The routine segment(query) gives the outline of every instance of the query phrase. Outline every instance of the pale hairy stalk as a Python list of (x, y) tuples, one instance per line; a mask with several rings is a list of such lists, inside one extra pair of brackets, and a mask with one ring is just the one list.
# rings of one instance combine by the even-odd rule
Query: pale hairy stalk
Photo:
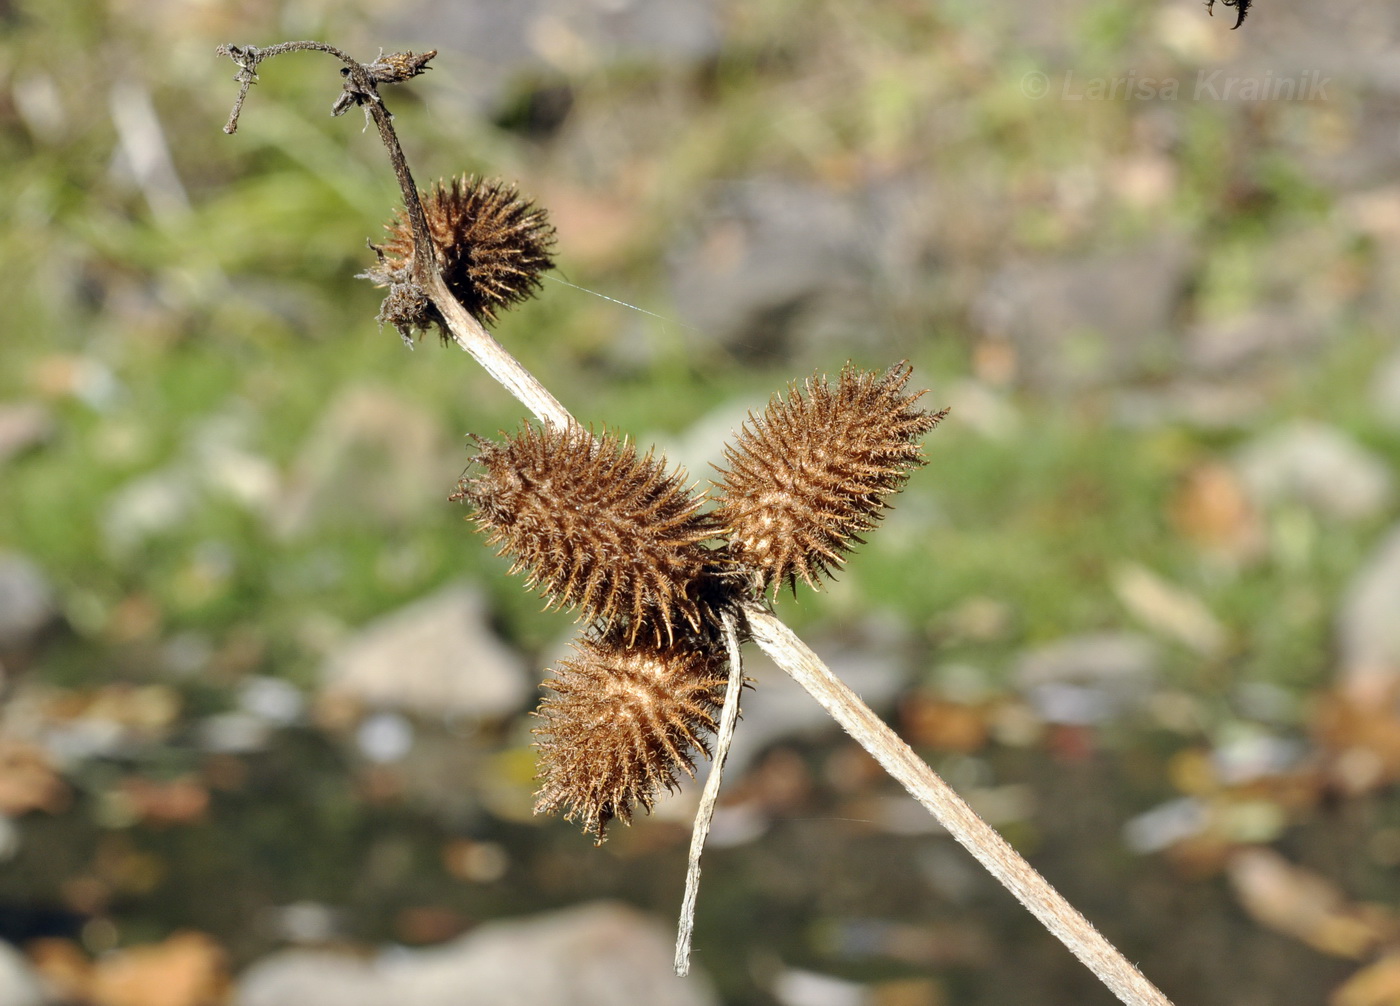
[(725, 613), (722, 618), (729, 665), (729, 675), (710, 772), (703, 789), (693, 828), (689, 852), (685, 891), (679, 921), (674, 966), (676, 974), (683, 977), (689, 973), (689, 962), (700, 873), (700, 860), (712, 821), (721, 785), (723, 768), (733, 737), (739, 711), (739, 698), (744, 680), (738, 630), (732, 615)]
[(788, 627), (756, 603), (744, 606), (750, 636), (768, 656), (815, 698), (832, 717), (929, 811), (931, 815), (1122, 1001), (1130, 1006), (1170, 1006), (1170, 1001), (1147, 979), (987, 823), (982, 820), (924, 761), (808, 648)]
[(484, 369), (541, 421), (565, 429), (577, 423), (561, 403), (469, 313), (451, 293), (438, 271), (434, 269), (425, 290), (446, 323), (454, 342), (473, 357)]

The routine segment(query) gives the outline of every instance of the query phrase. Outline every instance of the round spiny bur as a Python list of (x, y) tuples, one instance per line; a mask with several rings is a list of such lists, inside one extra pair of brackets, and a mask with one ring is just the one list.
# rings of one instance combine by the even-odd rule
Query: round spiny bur
[(547, 596), (551, 608), (581, 609), (581, 617), (600, 620), (622, 638), (670, 642), (689, 633), (709, 634), (716, 621), (713, 610), (727, 583), (723, 553), (703, 544), (717, 532), (713, 519), (698, 512), (703, 500), (686, 487), (679, 473), (668, 475), (663, 462), (649, 454), (640, 457), (632, 444), (607, 433), (596, 439), (582, 428), (528, 427), (501, 443), (482, 441), (475, 463), (478, 474), (460, 481), (453, 499), (471, 500), (479, 529), (489, 534), (488, 542), (514, 558), (510, 573), (528, 570), (528, 586)]
[[(422, 204), (446, 285), (473, 317), (493, 323), (499, 312), (531, 297), (540, 287), (540, 275), (553, 266), (550, 250), (556, 238), (553, 226), (547, 222), (546, 212), (519, 195), (514, 185), (468, 176), (435, 185), (432, 191), (422, 197)], [(378, 268), (369, 270), (368, 277), (382, 285), (407, 268), (414, 254), (414, 238), (408, 218), (401, 210), (387, 227), (389, 239), (376, 250), (382, 258)]]
[(710, 756), (706, 740), (715, 732), (727, 682), (724, 659), (715, 650), (684, 647), (628, 647), (606, 638), (577, 642), (575, 659), (562, 661), (545, 687), (549, 692), (535, 713), (544, 722), (534, 730), (540, 757), (535, 813), (552, 813), (566, 807), (566, 820), (577, 820), (602, 843), (607, 824), (615, 817), (629, 824), (636, 805), (650, 811), (661, 789), (674, 790), (681, 774), (694, 778), (694, 751)]
[(817, 573), (831, 575), (864, 532), (873, 528), (887, 506), (887, 497), (901, 490), (911, 470), (925, 462), (917, 442), (945, 413), (931, 414), (913, 405), (922, 392), (906, 394), (903, 389), (911, 371), (901, 363), (883, 374), (861, 371), (847, 364), (833, 389), (824, 378), (807, 380), (804, 394), (792, 385), (786, 400), (774, 395), (762, 417), (750, 416), (734, 445), (725, 447), (726, 469), (720, 469), (719, 504), (713, 515), (729, 533), (732, 555), (755, 571), (761, 591), (802, 580), (815, 587)]

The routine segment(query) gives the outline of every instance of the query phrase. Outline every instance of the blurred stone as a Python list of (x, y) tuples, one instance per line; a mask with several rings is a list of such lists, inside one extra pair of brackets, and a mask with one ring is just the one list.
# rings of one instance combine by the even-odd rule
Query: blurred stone
[(59, 616), (50, 582), (39, 567), (27, 557), (17, 553), (0, 553), (0, 652), (27, 647), (41, 631)]
[(1122, 604), (1147, 628), (1183, 644), (1202, 656), (1210, 657), (1220, 654), (1227, 641), (1226, 629), (1198, 597), (1167, 581), (1147, 568), (1135, 563), (1125, 563), (1116, 568), (1113, 577), (1113, 589)]
[(176, 528), (187, 520), (195, 502), (195, 492), (188, 472), (178, 467), (168, 467), (141, 476), (126, 483), (109, 495), (100, 507), (103, 535), (109, 551), (119, 555), (130, 552), (148, 537)]
[(247, 410), (235, 407), (203, 418), (187, 436), (186, 452), (199, 472), (203, 485), (214, 494), (229, 498), (255, 513), (266, 514), (276, 502), (280, 489), (280, 477), (277, 469), (269, 459), (251, 450), (247, 445), (255, 430), (256, 420)]
[(360, 724), (356, 732), (356, 743), (362, 755), (370, 761), (379, 764), (387, 764), (400, 761), (413, 749), (415, 731), (411, 722), (403, 716), (393, 712), (381, 712), (368, 717)]
[(233, 1003), (237, 1006), (385, 1006), (459, 1006), (466, 1001), (475, 1006), (637, 1006), (712, 1006), (719, 1002), (705, 977), (697, 972), (682, 980), (673, 974), (670, 930), (632, 908), (601, 902), (524, 919), (486, 924), (465, 936), (432, 949), (388, 951), (371, 961), (329, 952), (297, 950), (280, 953), (254, 964), (245, 974)]
[(752, 179), (716, 188), (705, 216), (706, 230), (672, 254), (672, 291), (680, 315), (704, 335), (748, 356), (782, 357), (791, 349), (790, 341), (804, 314), (818, 311), (826, 298), (844, 300), (857, 297), (868, 278), (858, 210), (849, 198), (827, 189), (778, 179)]
[(266, 676), (255, 676), (244, 681), (239, 690), (239, 703), (244, 711), (269, 723), (281, 726), (294, 723), (301, 719), (306, 707), (305, 697), (299, 688), (284, 679)]
[(1014, 440), (1023, 428), (1022, 416), (1007, 395), (983, 382), (973, 379), (965, 379), (953, 385), (945, 396), (955, 415), (959, 425), (969, 427), (990, 440), (1006, 443)]
[(1301, 742), (1291, 737), (1280, 737), (1258, 724), (1237, 720), (1218, 729), (1220, 736), (1211, 752), (1211, 761), (1215, 778), (1227, 786), (1241, 786), (1261, 779), (1279, 775), (1297, 766), (1306, 752)]
[(1356, 573), (1343, 594), (1337, 619), (1338, 646), (1344, 687), (1353, 698), (1362, 701), (1394, 696), (1400, 683), (1400, 526), (1396, 526), (1382, 541), (1367, 564)]
[(598, 0), (484, 0), (466, 5), (446, 0), (421, 0), (392, 8), (393, 28), (412, 22), (419, 37), (432, 40), (438, 48), (470, 63), (473, 72), (427, 81), (433, 88), (453, 87), (457, 104), (468, 103), (478, 113), (497, 113), (513, 81), (523, 77), (580, 73), (621, 60), (633, 64), (650, 62), (672, 67), (716, 57), (722, 40), (720, 14), (715, 0)]
[(1158, 649), (1149, 638), (1130, 632), (1075, 635), (1024, 653), (1018, 662), (1014, 680), (1041, 717), (1048, 722), (1077, 725), (1106, 721), (1144, 700), (1156, 676), (1159, 662)]
[(268, 910), (267, 917), (268, 926), (279, 938), (294, 944), (314, 945), (327, 943), (341, 937), (344, 926), (344, 913), (322, 903), (310, 901), (300, 901)]
[(1400, 350), (1396, 350), (1380, 367), (1374, 377), (1371, 389), (1371, 398), (1376, 414), (1386, 426), (1393, 430), (1400, 431)]
[(22, 954), (8, 943), (0, 941), (0, 1004), (7, 1006), (44, 1006), (48, 1001), (42, 991), (38, 978)]
[(1184, 378), (1158, 386), (1119, 387), (1113, 390), (1115, 420), (1120, 425), (1133, 430), (1158, 429), (1180, 423), (1208, 430), (1248, 428), (1268, 408), (1272, 399), (1268, 389), (1260, 382), (1224, 381)]
[(748, 358), (804, 358), (837, 343), (849, 354), (852, 337), (878, 338), (878, 327), (871, 324), (873, 290), (885, 302), (903, 286), (913, 286), (922, 238), (915, 224), (930, 215), (918, 187), (886, 182), (847, 192), (778, 178), (756, 177), (715, 187), (703, 215), (705, 229), (678, 244), (669, 255), (672, 291), (678, 311), (702, 338), (717, 340), (733, 353)]
[(870, 994), (866, 985), (835, 977), (803, 970), (785, 969), (774, 978), (771, 991), (776, 1001), (783, 1006), (869, 1006)]
[(1237, 466), (1245, 485), (1256, 503), (1264, 508), (1282, 503), (1297, 503), (1322, 516), (1346, 520), (1366, 519), (1382, 511), (1393, 497), (1393, 476), (1384, 461), (1332, 426), (1310, 421), (1301, 421), (1267, 432), (1245, 446), (1237, 456)]
[(1181, 797), (1156, 806), (1130, 819), (1123, 826), (1124, 841), (1129, 849), (1139, 854), (1149, 854), (1159, 852), (1178, 842), (1200, 835), (1210, 823), (1210, 815), (1204, 804), (1196, 797)]
[(247, 754), (265, 749), (271, 741), (272, 727), (267, 719), (249, 712), (231, 711), (205, 717), (197, 724), (196, 733), (199, 745), (206, 751), (219, 754)]
[(1016, 348), (1022, 379), (1037, 385), (1066, 388), (1141, 374), (1171, 360), (1175, 352), (1169, 336), (1175, 309), (1184, 287), (1192, 255), (1188, 242), (1167, 234), (1132, 248), (1074, 259), (1052, 260), (1020, 260), (1007, 263), (988, 281), (973, 306), (974, 321), (987, 337), (1008, 341)]
[(1255, 311), (1224, 321), (1196, 325), (1186, 335), (1187, 362), (1194, 368), (1207, 374), (1218, 374), (1224, 371), (1238, 370), (1262, 361), (1295, 362), (1301, 354), (1322, 344), (1327, 338), (1329, 327), (1325, 318), (1310, 315), (1293, 307), (1279, 307), (1272, 309)]
[(450, 489), (442, 472), (461, 470), (461, 455), (447, 461), (451, 453), (439, 421), (428, 411), (383, 389), (354, 385), (341, 393), (328, 407), (302, 445), (286, 480), (284, 496), (270, 515), (274, 532), (283, 537), (298, 537), (316, 525), (331, 522), (399, 526), (441, 501)]
[(380, 618), (366, 626), (331, 655), (322, 669), (322, 685), (329, 694), (352, 697), (370, 708), (404, 711), (438, 719), (447, 716), (482, 718), (503, 716), (518, 710), (532, 690), (522, 658), (500, 640), (490, 626), (487, 605), (478, 589), (456, 584)]
[(0, 404), (0, 465), (27, 450), (44, 442), (52, 436), (55, 424), (51, 412), (43, 404), (36, 402), (13, 402)]

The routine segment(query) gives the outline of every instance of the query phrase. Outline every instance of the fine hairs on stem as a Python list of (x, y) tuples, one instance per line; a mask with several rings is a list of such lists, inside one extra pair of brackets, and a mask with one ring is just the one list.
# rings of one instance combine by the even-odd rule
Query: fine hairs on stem
[(710, 512), (680, 474), (612, 432), (589, 432), (480, 324), (533, 292), (549, 262), (552, 234), (541, 212), (500, 183), (469, 179), (439, 185), (424, 206), (378, 88), (425, 73), (436, 51), (390, 53), (363, 64), (326, 43), (302, 41), (263, 47), (224, 45), (217, 51), (238, 65), (239, 92), (224, 131), (233, 133), (261, 61), (300, 49), (330, 53), (345, 64), (332, 115), (358, 105), (375, 124), (401, 187), (405, 207), (365, 276), (389, 291), (380, 315), (408, 340), (432, 325), (474, 358), (541, 423), (497, 444), (479, 439), (474, 475), (462, 479), (452, 498), (473, 504), (477, 524), (552, 605), (575, 609), (586, 623), (572, 660), (560, 662), (537, 714), (542, 771), (537, 811), (563, 810), (602, 841), (606, 826), (693, 774), (695, 754), (714, 756), (693, 832), (676, 955), (676, 972), (687, 972), (702, 851), (721, 783), (721, 768), (738, 718), (743, 678), (740, 645), (750, 639), (803, 687), (1048, 929), (1128, 1006), (1171, 1006), (1168, 1000), (770, 612), (765, 597), (836, 572), (924, 458), (917, 443), (947, 412), (926, 413), (904, 389), (911, 372), (901, 363), (880, 374), (846, 366), (834, 382), (818, 374), (753, 417), (729, 448)]

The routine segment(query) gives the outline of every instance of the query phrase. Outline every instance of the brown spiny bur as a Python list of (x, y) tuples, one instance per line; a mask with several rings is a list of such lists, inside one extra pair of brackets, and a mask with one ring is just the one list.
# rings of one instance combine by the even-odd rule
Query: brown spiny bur
[(629, 824), (636, 805), (650, 811), (661, 789), (676, 789), (681, 774), (694, 778), (694, 751), (709, 756), (707, 738), (714, 734), (727, 683), (725, 659), (710, 648), (627, 646), (602, 638), (577, 642), (574, 659), (561, 661), (545, 688), (549, 691), (535, 713), (543, 722), (535, 730), (540, 757), (535, 813), (554, 813), (565, 807), (567, 820), (576, 820), (602, 844), (607, 824), (615, 817)]
[(883, 373), (861, 371), (847, 363), (833, 389), (824, 377), (808, 379), (804, 392), (791, 385), (786, 400), (774, 395), (762, 417), (750, 416), (734, 445), (725, 447), (726, 467), (717, 486), (720, 503), (713, 515), (728, 532), (733, 557), (755, 570), (760, 590), (802, 580), (815, 587), (818, 573), (830, 575), (844, 563), (844, 556), (881, 517), (889, 496), (902, 489), (911, 471), (925, 462), (917, 440), (934, 427), (947, 411), (931, 414), (914, 405), (920, 394), (903, 391), (911, 371), (902, 363)]
[[(498, 313), (533, 296), (540, 286), (540, 275), (553, 266), (551, 250), (556, 234), (543, 209), (536, 207), (505, 182), (466, 176), (438, 184), (421, 200), (445, 284), (470, 314), (485, 322), (496, 322)], [(409, 276), (415, 249), (412, 226), (402, 210), (386, 228), (390, 235), (383, 245), (373, 246), (380, 261), (363, 275), (381, 286), (392, 286)], [(387, 301), (380, 318), (399, 327), (424, 328), (431, 321), (443, 325), (435, 309), (420, 316), (398, 316)]]
[(396, 83), (406, 81), (432, 68), (427, 65), (437, 54), (436, 49), (420, 53), (410, 51), (396, 52), (385, 55), (381, 49), (379, 56), (371, 63), (365, 64), (365, 68), (376, 83)]
[(713, 607), (724, 595), (726, 580), (724, 553), (703, 544), (717, 533), (713, 519), (698, 512), (704, 499), (686, 488), (680, 473), (667, 474), (663, 460), (639, 455), (631, 443), (606, 432), (599, 438), (576, 426), (564, 431), (548, 424), (542, 429), (530, 426), (498, 443), (479, 439), (474, 476), (462, 479), (452, 499), (473, 502), (478, 529), (489, 534), (488, 542), (514, 558), (510, 573), (528, 570), (527, 586), (539, 590), (554, 608), (580, 609), (583, 618), (600, 620), (618, 639), (669, 642), (688, 633), (710, 635), (717, 621)]

